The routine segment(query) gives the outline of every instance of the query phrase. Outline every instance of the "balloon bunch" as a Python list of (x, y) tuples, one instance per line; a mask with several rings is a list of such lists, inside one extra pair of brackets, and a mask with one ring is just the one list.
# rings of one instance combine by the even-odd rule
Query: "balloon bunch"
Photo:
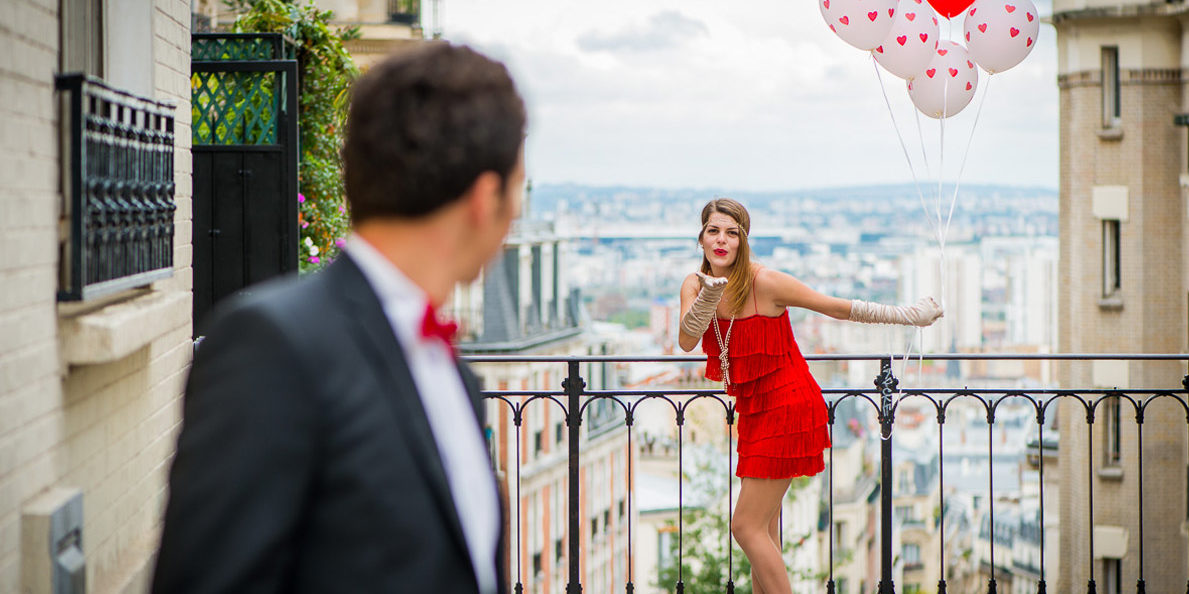
[[(945, 303), (946, 239), (958, 197), (961, 178), (990, 80), (985, 84), (953, 187), (948, 216), (943, 216), (942, 202), (946, 120), (970, 104), (979, 85), (980, 72), (976, 64), (990, 76), (1004, 71), (1022, 62), (1036, 45), (1040, 20), (1032, 0), (836, 0), (818, 0), (821, 13), (829, 28), (844, 41), (861, 50), (870, 52), (878, 80), (925, 213), (936, 235), (939, 252), (940, 295), (943, 307)], [(925, 203), (924, 195), (880, 73), (881, 68), (905, 81), (909, 97), (918, 112), (937, 120), (940, 133), (938, 150), (937, 205), (934, 217)], [(942, 38), (940, 17), (944, 17), (951, 38), (956, 17), (964, 18), (962, 38), (955, 40)], [(903, 359), (901, 378), (913, 350), (911, 337)], [(927, 172), (929, 164), (923, 135), (921, 141), (922, 156)], [(922, 330), (916, 329), (916, 344), (924, 346)], [(918, 381), (923, 358), (918, 363)], [(917, 116), (918, 135), (921, 126)]]
[[(954, 115), (966, 107), (973, 97), (979, 81), (978, 65), (989, 74), (1002, 72), (1020, 63), (1035, 45), (1039, 29), (1038, 14), (1032, 0), (928, 0), (927, 4), (922, 0), (819, 0), (820, 11), (830, 29), (844, 41), (858, 49), (871, 52), (875, 61), (890, 73), (906, 81), (908, 93), (915, 107), (929, 117), (940, 119)], [(938, 14), (950, 20), (965, 13), (964, 34), (965, 44), (941, 38)]]

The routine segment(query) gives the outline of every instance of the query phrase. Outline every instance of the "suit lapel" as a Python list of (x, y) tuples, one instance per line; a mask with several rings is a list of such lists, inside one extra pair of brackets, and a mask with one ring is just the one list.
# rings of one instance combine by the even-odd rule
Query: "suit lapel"
[(445, 472), (419, 393), (401, 347), (376, 295), (360, 269), (347, 255), (338, 258), (325, 272), (334, 292), (342, 297), (348, 306), (344, 313), (354, 326), (352, 335), (360, 341), (369, 356), (371, 366), (379, 371), (381, 379), (386, 379), (386, 400), (392, 407), (394, 418), (419, 469), (425, 482), (430, 488), (452, 534), (469, 560), (469, 552)]

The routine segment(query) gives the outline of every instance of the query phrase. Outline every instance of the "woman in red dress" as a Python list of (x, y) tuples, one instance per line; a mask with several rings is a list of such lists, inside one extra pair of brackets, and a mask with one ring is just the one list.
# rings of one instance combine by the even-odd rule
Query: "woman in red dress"
[(688, 352), (701, 342), (708, 357), (706, 378), (723, 382), (727, 393), (736, 398), (738, 453), (737, 475), (742, 480), (730, 531), (751, 562), (754, 594), (791, 594), (791, 587), (778, 542), (779, 505), (793, 477), (816, 475), (824, 469), (823, 449), (830, 447), (826, 403), (793, 337), (787, 307), (801, 307), (844, 321), (928, 326), (943, 314), (934, 299), (926, 297), (913, 306), (892, 306), (828, 296), (817, 292), (788, 274), (752, 263), (747, 239), (751, 219), (742, 204), (730, 199), (714, 199), (703, 208), (699, 242), (704, 254), (700, 272), (690, 274), (682, 284), (680, 347)]

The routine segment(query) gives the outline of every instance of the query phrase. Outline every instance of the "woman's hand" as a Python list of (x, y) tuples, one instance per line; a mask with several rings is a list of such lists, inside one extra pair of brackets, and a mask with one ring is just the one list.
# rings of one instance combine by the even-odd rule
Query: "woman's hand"
[(921, 327), (929, 326), (944, 315), (942, 308), (932, 297), (924, 297), (912, 306), (896, 306), (881, 304), (854, 299), (851, 304), (850, 320), (863, 323), (875, 323), (909, 325)]
[(722, 277), (714, 277), (698, 272), (688, 277), (682, 292), (682, 305), (685, 309), (680, 322), (679, 344), (685, 352), (691, 350), (698, 342), (715, 317), (718, 304), (721, 299), (727, 284), (727, 279)]

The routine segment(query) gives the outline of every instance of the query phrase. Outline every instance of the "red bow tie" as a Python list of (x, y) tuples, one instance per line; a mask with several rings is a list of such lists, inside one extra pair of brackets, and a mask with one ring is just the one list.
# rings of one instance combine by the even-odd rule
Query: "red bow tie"
[(457, 324), (452, 321), (440, 322), (437, 316), (435, 309), (432, 304), (427, 303), (426, 309), (421, 327), (421, 335), (426, 338), (439, 338), (453, 349), (452, 340), (457, 329)]

